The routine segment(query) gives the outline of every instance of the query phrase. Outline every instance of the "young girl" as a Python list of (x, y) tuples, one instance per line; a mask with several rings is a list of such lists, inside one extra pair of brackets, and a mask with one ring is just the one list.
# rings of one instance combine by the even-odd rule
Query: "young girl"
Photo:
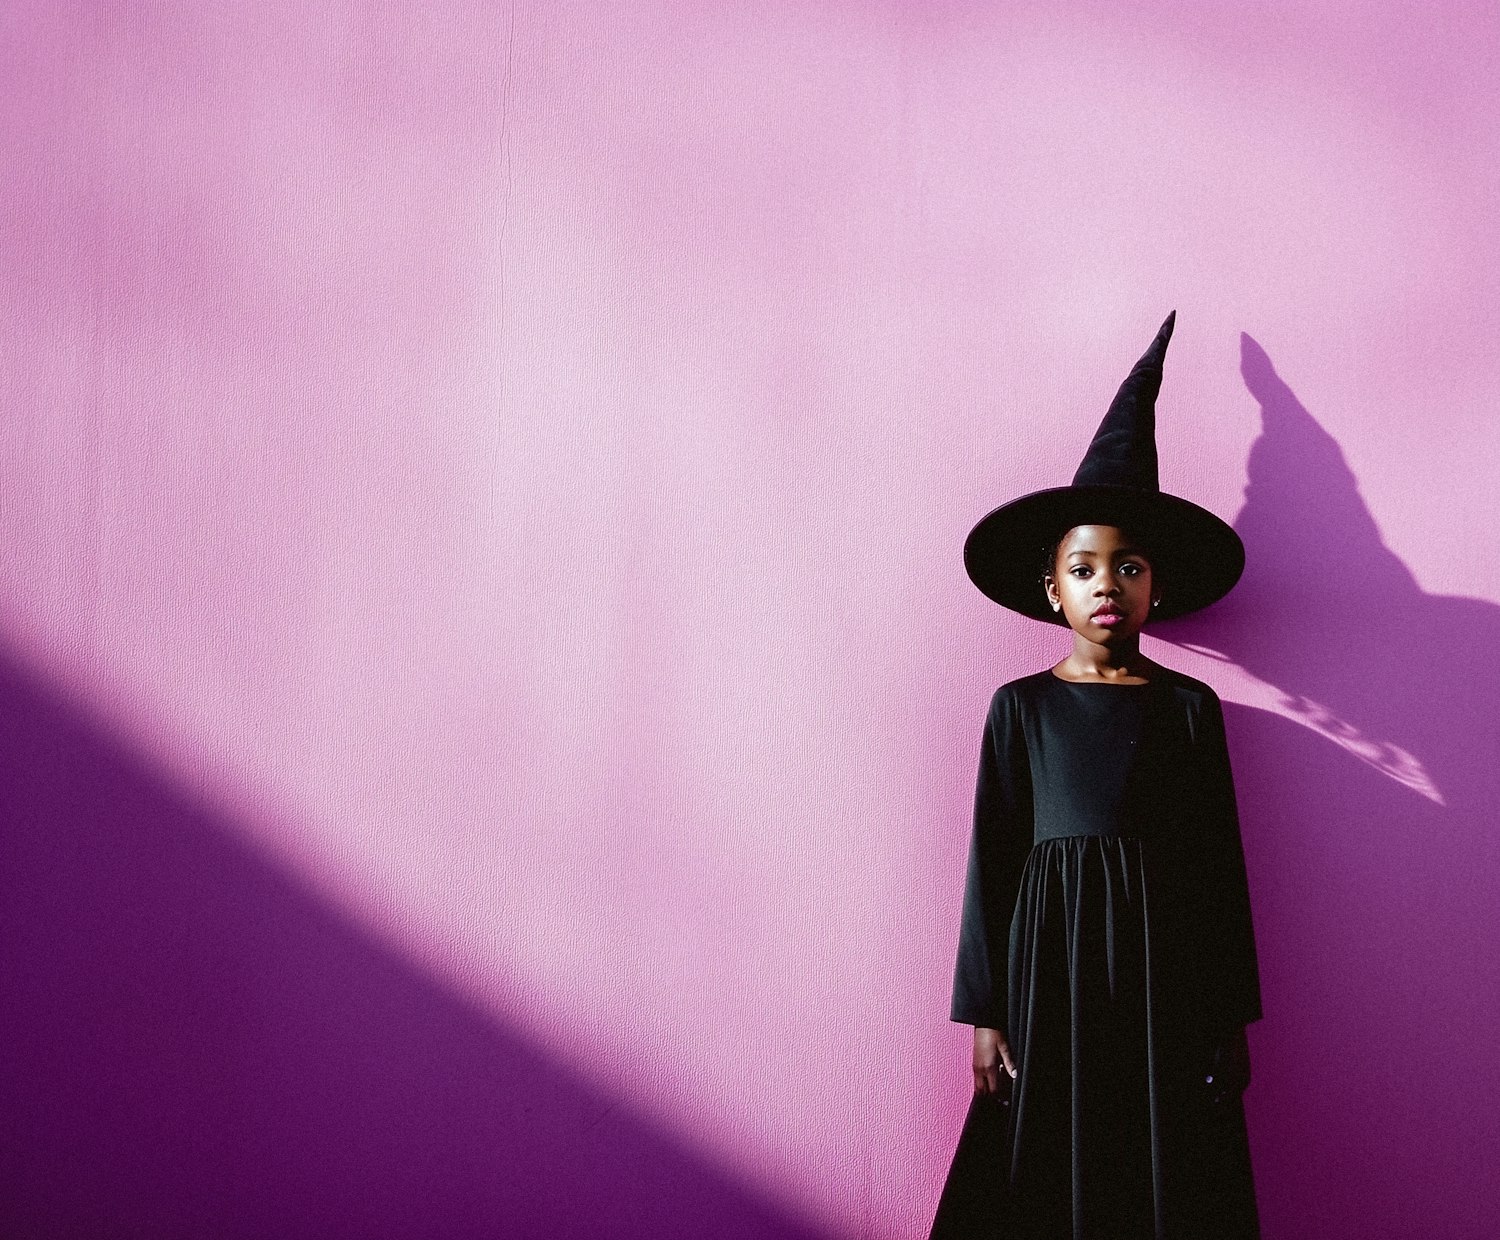
[(982, 592), (1005, 607), (1073, 630), (1072, 650), (1058, 664), (996, 689), (984, 725), (950, 1018), (974, 1026), (974, 1095), (932, 1229), (933, 1240), (978, 1236), (1053, 1240), (1236, 1240), (1259, 1236), (1241, 1094), (1250, 1077), (1243, 1027), (1261, 1015), (1258, 973), (1236, 805), (1220, 700), (1210, 686), (1143, 656), (1138, 638), (1146, 623), (1203, 608), (1230, 591), (1243, 570), (1245, 549), (1231, 527), (1203, 508), (1159, 491), (1153, 413), (1173, 314), (1122, 385), (1070, 487), (1034, 492), (992, 511), (973, 529), (965, 546), (966, 568)]

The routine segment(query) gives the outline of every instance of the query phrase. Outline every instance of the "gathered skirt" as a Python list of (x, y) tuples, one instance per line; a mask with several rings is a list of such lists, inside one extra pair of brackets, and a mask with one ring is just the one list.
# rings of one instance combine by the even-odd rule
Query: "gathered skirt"
[(1018, 1240), (1251, 1240), (1259, 1234), (1242, 1100), (1238, 1092), (1225, 1096), (1210, 1078), (1215, 1036), (1193, 1021), (1191, 996), (1181, 994), (1181, 923), (1174, 914), (1171, 883), (1141, 838), (1123, 834), (1048, 838), (1034, 844), (1025, 862), (1009, 937), (1008, 1039), (1018, 1074), (999, 1095), (973, 1098), (932, 1229), (933, 1240), (991, 1237)]

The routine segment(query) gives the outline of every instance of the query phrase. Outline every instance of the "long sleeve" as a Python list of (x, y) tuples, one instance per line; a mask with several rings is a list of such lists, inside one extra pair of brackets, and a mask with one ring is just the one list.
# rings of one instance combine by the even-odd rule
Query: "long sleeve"
[(1033, 820), (1029, 762), (1015, 695), (1003, 686), (992, 697), (982, 736), (950, 1017), (955, 1022), (1004, 1030), (1006, 1022), (1009, 929), (1016, 903), (1022, 870), (1033, 841)]
[(1198, 715), (1194, 744), (1198, 770), (1201, 882), (1197, 897), (1201, 935), (1203, 999), (1206, 1003), (1205, 1014), (1217, 1031), (1228, 1032), (1262, 1017), (1258, 965), (1242, 838), (1221, 702), (1211, 691), (1204, 699)]

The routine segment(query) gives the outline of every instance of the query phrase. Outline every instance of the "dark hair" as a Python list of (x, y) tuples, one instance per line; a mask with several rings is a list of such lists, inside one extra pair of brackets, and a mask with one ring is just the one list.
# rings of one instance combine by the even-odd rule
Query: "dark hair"
[(1038, 580), (1043, 583), (1054, 576), (1055, 568), (1055, 559), (1058, 548), (1066, 535), (1065, 533), (1052, 539), (1043, 550), (1038, 562), (1040, 569)]

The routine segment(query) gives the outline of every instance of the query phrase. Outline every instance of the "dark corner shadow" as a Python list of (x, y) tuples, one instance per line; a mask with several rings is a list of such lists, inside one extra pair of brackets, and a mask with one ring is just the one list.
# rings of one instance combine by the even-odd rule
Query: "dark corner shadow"
[(0, 652), (0, 795), (4, 816), (0, 844), (0, 1127), (0, 1235), (19, 1240), (304, 1240), (438, 1238), (818, 1240), (819, 1232), (776, 1208), (615, 1099), (573, 1078), (522, 1038), (495, 1024), (377, 945), (239, 842), (237, 829), (179, 790), (10, 657)]
[(1493, 1157), (1500, 1088), (1494, 1024), (1499, 1005), (1500, 774), (1494, 650), (1500, 647), (1500, 608), (1481, 600), (1428, 594), (1385, 544), (1337, 444), (1303, 406), (1253, 338), (1242, 336), (1242, 375), (1264, 421), (1250, 455), (1246, 499), (1235, 523), (1248, 548), (1247, 571), (1237, 590), (1209, 612), (1162, 626), (1164, 640), (1210, 648), (1281, 692), (1289, 716), (1231, 705), (1227, 710), (1251, 876), (1266, 1014), (1252, 1035), (1258, 1061), (1249, 1095), (1258, 1183), (1267, 1236), (1442, 1237), (1475, 1240), (1495, 1235), (1500, 1204), (1500, 1161)]

